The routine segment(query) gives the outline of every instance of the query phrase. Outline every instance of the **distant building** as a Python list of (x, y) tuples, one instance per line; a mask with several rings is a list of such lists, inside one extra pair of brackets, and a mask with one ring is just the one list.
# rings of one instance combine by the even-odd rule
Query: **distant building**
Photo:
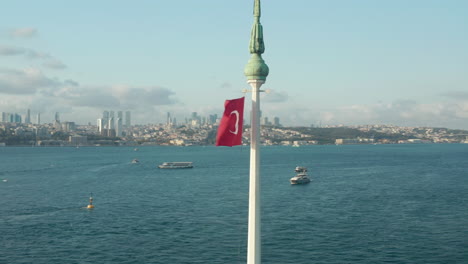
[(353, 144), (358, 144), (359, 142), (359, 140), (357, 139), (336, 139), (335, 142), (336, 145)]
[(75, 146), (84, 146), (88, 144), (87, 137), (85, 136), (75, 135), (77, 136), (71, 136), (69, 137), (69, 141), (70, 145)]
[(104, 129), (104, 121), (101, 117), (100, 119), (97, 119), (97, 123), (98, 131), (100, 134)]
[(122, 135), (123, 129), (122, 120), (119, 116), (117, 119), (116, 131), (116, 135), (117, 137), (121, 137)]
[(274, 117), (274, 121), (273, 125), (277, 127), (281, 126), (279, 117)]
[(109, 116), (109, 112), (107, 111), (103, 111), (102, 117), (102, 121), (104, 125), (103, 128), (104, 129), (108, 129)]
[(110, 129), (114, 129), (115, 131), (114, 118), (112, 117), (110, 117), (108, 123), (108, 127), (109, 131)]
[(30, 109), (27, 109), (27, 113), (25, 118), (25, 122), (26, 124), (30, 124), (31, 122)]
[(64, 122), (60, 125), (62, 125), (62, 130), (66, 132), (71, 132), (75, 130), (76, 128), (75, 122)]

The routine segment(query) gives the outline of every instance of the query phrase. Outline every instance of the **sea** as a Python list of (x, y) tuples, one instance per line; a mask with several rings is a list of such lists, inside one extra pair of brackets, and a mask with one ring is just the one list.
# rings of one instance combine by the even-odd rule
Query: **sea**
[[(250, 150), (248, 146), (226, 147), (202, 146), (179, 147), (149, 146), (139, 147), (0, 147), (0, 264), (60, 264), (201, 263), (246, 263)], [(266, 146), (261, 148), (261, 183), (262, 263), (276, 264), (301, 263), (308, 264), (379, 263), (468, 264), (468, 144), (401, 144), (397, 145), (370, 145)], [(307, 166), (312, 182), (305, 185), (291, 185), (289, 181), (296, 166)], [(167, 161), (193, 161), (194, 169), (161, 170), (156, 166)], [(86, 209), (90, 195), (94, 200), (95, 209)], [(132, 164), (132, 159), (138, 159), (140, 163)]]

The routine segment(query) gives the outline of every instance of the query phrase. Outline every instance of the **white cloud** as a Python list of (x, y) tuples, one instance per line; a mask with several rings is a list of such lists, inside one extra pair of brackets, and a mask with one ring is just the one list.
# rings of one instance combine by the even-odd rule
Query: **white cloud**
[(11, 30), (10, 35), (14, 37), (23, 38), (27, 38), (32, 37), (37, 35), (37, 29), (29, 27), (25, 27), (27, 28), (19, 28)]
[(288, 94), (285, 92), (271, 90), (267, 92), (269, 93), (262, 93), (262, 97), (263, 101), (267, 102), (276, 103), (280, 103), (287, 102), (289, 98)]
[(12, 56), (21, 55), (25, 53), (26, 51), (24, 48), (11, 46), (1, 45), (0, 46), (0, 55), (5, 56)]
[(35, 50), (12, 46), (0, 45), (0, 56), (17, 56), (21, 55), (28, 59), (36, 59), (43, 60), (43, 66), (52, 69), (65, 69), (66, 65), (62, 62), (51, 55), (47, 53), (41, 52)]
[(53, 88), (57, 86), (58, 82), (45, 76), (40, 70), (33, 68), (28, 68), (21, 70), (10, 69), (4, 68), (0, 68), (0, 93), (11, 94), (32, 94), (36, 93), (39, 89), (44, 88)]
[(66, 67), (67, 66), (60, 61), (56, 59), (52, 59), (43, 63), (44, 66), (48, 68), (55, 69), (65, 69)]
[(468, 100), (468, 91), (449, 91), (440, 95), (442, 95), (442, 96), (453, 99), (458, 100)]
[(284, 125), (305, 126), (322, 124), (323, 125), (337, 125), (341, 124), (348, 125), (383, 124), (390, 124), (402, 126), (420, 126), (443, 127), (464, 129), (468, 129), (468, 100), (460, 100), (453, 102), (420, 103), (413, 100), (397, 100), (391, 103), (380, 103), (367, 105), (363, 104), (348, 105), (330, 109), (311, 108), (310, 106), (295, 106), (275, 104), (265, 104), (262, 108), (262, 116), (271, 118), (278, 116)]

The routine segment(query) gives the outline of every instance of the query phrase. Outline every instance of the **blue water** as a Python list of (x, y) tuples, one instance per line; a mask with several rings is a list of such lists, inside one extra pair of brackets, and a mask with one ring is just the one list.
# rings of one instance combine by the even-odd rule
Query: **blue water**
[[(246, 263), (247, 234), (249, 147), (141, 147), (137, 152), (127, 147), (25, 148), (0, 147), (0, 181), (0, 201), (0, 264), (33, 263), (37, 264), (110, 263)], [(468, 263), (468, 144), (394, 145), (279, 147), (262, 147), (262, 257), (263, 263), (459, 263)], [(313, 182), (303, 186), (290, 186), (289, 179), (298, 165), (308, 167)], [(161, 170), (155, 166), (165, 161), (193, 161), (195, 168), (183, 170)], [(95, 210), (84, 209), (92, 192), (94, 198)], [(139, 158), (140, 164), (130, 164), (133, 158)]]

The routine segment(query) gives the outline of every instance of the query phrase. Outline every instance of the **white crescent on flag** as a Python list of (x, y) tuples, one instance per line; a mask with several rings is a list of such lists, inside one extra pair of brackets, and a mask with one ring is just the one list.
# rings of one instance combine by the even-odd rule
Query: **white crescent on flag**
[(236, 135), (238, 134), (239, 118), (239, 112), (236, 110), (235, 110), (231, 112), (230, 115), (235, 114), (236, 116), (235, 131), (232, 131), (230, 130), (228, 131)]

